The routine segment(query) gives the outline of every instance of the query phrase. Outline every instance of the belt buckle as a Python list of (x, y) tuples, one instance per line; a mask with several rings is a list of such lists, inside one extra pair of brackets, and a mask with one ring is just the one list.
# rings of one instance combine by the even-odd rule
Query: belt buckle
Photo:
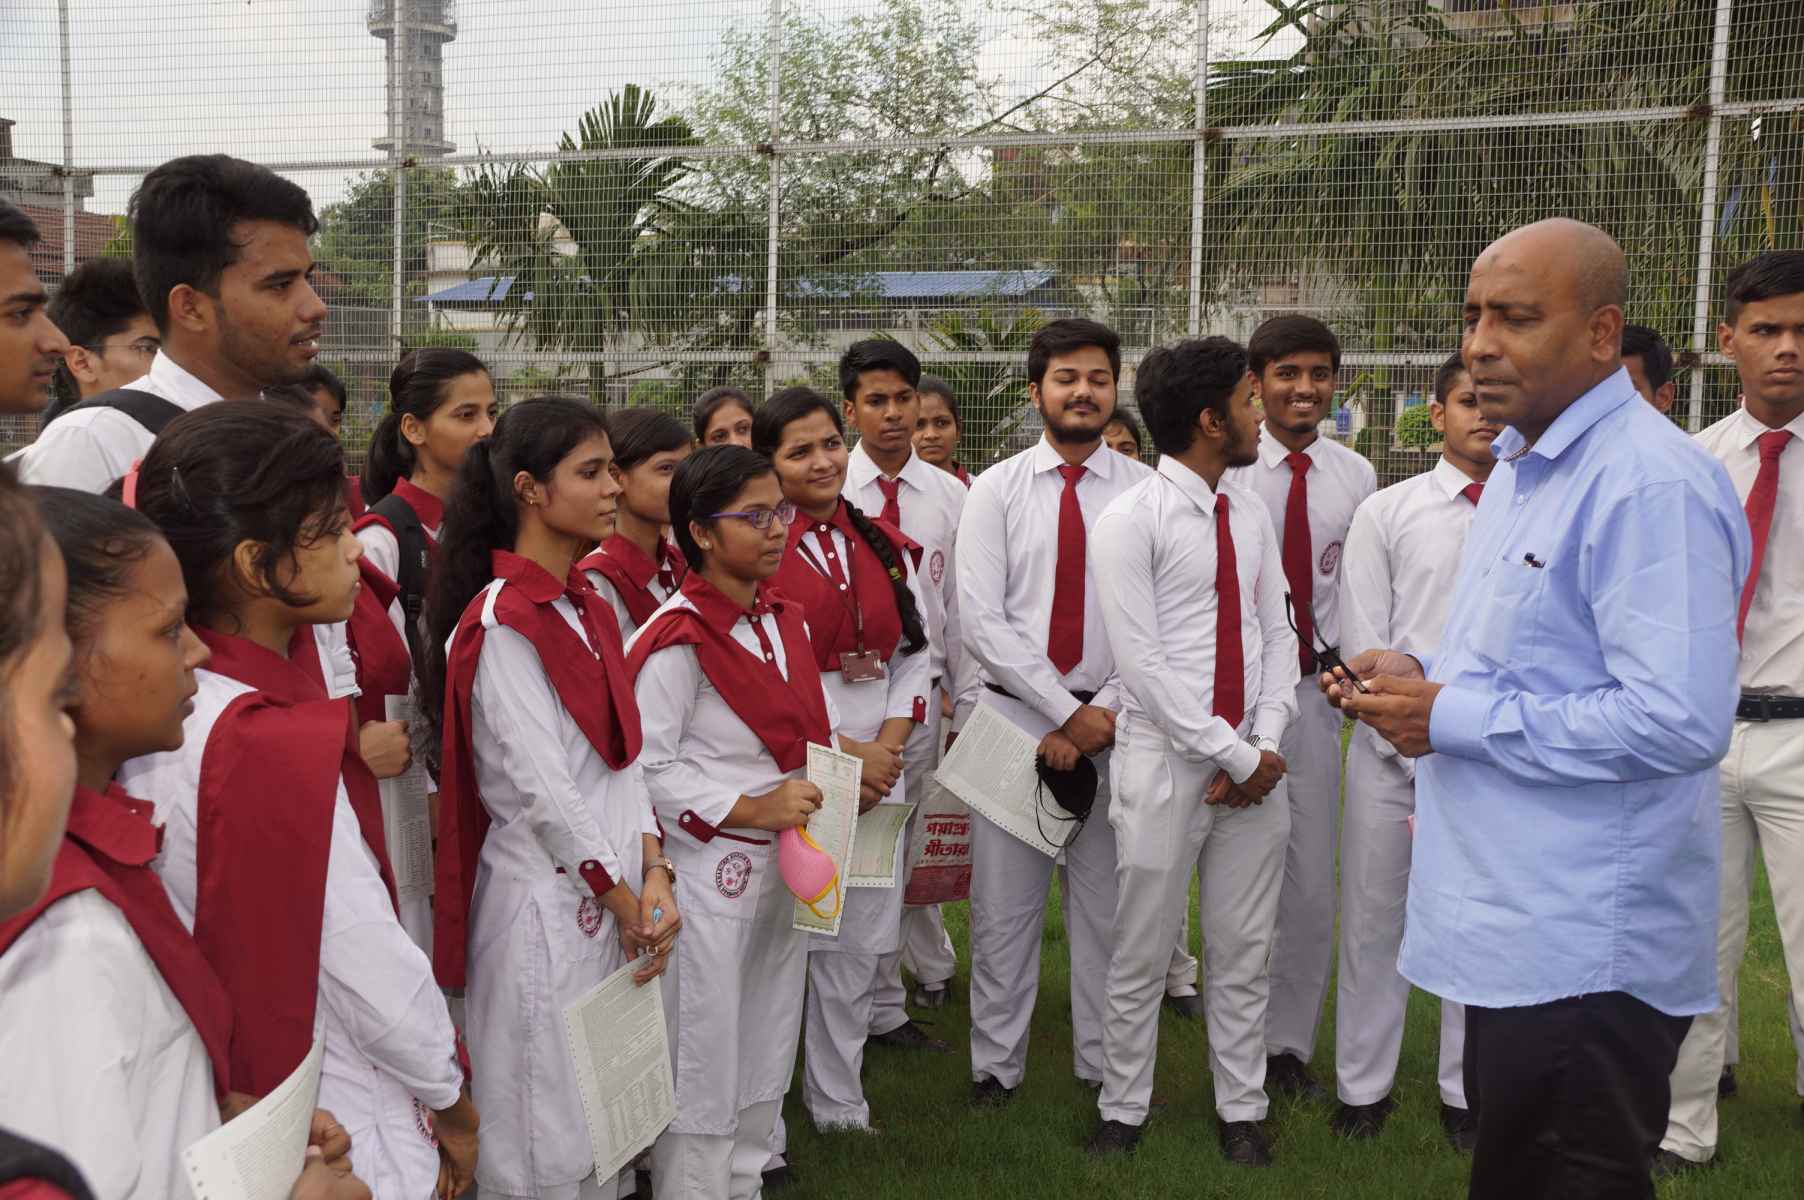
[(1741, 702), (1744, 706), (1752, 702), (1758, 710), (1758, 715), (1749, 715), (1741, 718), (1752, 722), (1768, 723), (1772, 720), (1771, 711), (1772, 698), (1762, 694), (1743, 696)]

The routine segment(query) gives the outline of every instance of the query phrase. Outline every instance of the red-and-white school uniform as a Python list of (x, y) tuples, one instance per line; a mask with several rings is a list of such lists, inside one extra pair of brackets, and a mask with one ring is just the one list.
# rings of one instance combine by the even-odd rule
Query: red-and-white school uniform
[(156, 867), (175, 907), (231, 996), (237, 1021), (229, 1064), (231, 1089), (261, 1095), (282, 1081), (305, 1055), (317, 1031), (325, 1039), (319, 1105), (332, 1111), (355, 1141), (357, 1172), (379, 1200), (418, 1200), (433, 1191), (439, 1163), (427, 1111), (455, 1104), (463, 1083), (454, 1030), (427, 960), (396, 921), (373, 779), (359, 757), (354, 712), (320, 685), (314, 630), (303, 628), (288, 659), (241, 638), (199, 629), (213, 656), (197, 674), (199, 686), (181, 750), (131, 760), (120, 771), (120, 786), (153, 802), (166, 834)]
[[(398, 538), (392, 526), (378, 513), (366, 511), (354, 522), (354, 530), (364, 548), (366, 561), (392, 580), (400, 579), (400, 548)], [(404, 479), (397, 481), (392, 494), (406, 502), (415, 512), (427, 537), (429, 551), (435, 551), (444, 516), (444, 501)], [(390, 619), (405, 640), (405, 614), (391, 596)]]
[(219, 1125), (233, 1012), (223, 986), (179, 918), (150, 864), (161, 843), (149, 803), (132, 799), (115, 786), (104, 794), (78, 787), (47, 893), (34, 907), (0, 925), (0, 1056), (6, 1082), (0, 1089), (0, 1123), (66, 1153), (101, 1197), (152, 1200), (188, 1194), (180, 1152)]
[(622, 636), (629, 637), (672, 595), (688, 571), (682, 553), (668, 541), (660, 540), (655, 561), (638, 546), (617, 533), (604, 541), (578, 564), (590, 584), (612, 606)]
[(740, 1200), (758, 1195), (776, 1118), (793, 1073), (802, 1015), (807, 939), (793, 928), (794, 900), (777, 870), (776, 835), (762, 829), (721, 827), (741, 795), (760, 795), (805, 772), (807, 743), (831, 745), (837, 716), (822, 683), (801, 605), (761, 586), (752, 611), (741, 608), (695, 572), (628, 644), (628, 663), (644, 723), (643, 769), (654, 808), (667, 835), (665, 850), (677, 867), (676, 898), (685, 923), (665, 980), (664, 1003), (672, 1037), (677, 1116), (652, 1150), (658, 1189), (689, 1200)]
[[(823, 686), (839, 713), (838, 733), (864, 742), (874, 739), (885, 722), (895, 717), (925, 723), (931, 690), (932, 655), (928, 645), (904, 654), (901, 621), (891, 581), (881, 560), (852, 524), (843, 499), (829, 522), (792, 522), (787, 552), (774, 582), (780, 591), (803, 605)], [(890, 888), (846, 888), (838, 937), (811, 935), (805, 1041), (804, 1099), (817, 1128), (860, 1128), (869, 1126), (869, 1109), (859, 1077), (881, 961), (899, 948), (904, 879), (898, 874)], [(914, 566), (922, 551), (895, 527), (874, 520), (879, 536), (887, 537), (921, 614), (927, 611)], [(907, 803), (906, 779), (899, 778), (886, 803)], [(898, 864), (908, 861), (904, 846)]]
[(613, 1199), (616, 1180), (596, 1180), (592, 1145), (564, 1031), (563, 1010), (626, 962), (616, 920), (599, 898), (619, 883), (636, 889), (643, 875), (642, 837), (658, 833), (637, 762), (641, 729), (619, 635), (606, 604), (575, 571), (562, 582), (521, 555), (494, 553), (495, 579), (470, 602), (449, 643), (438, 864), (436, 966), (446, 987), (466, 987), (466, 1031), (471, 1050), (473, 1099), (481, 1116), (478, 1182), (483, 1196)]

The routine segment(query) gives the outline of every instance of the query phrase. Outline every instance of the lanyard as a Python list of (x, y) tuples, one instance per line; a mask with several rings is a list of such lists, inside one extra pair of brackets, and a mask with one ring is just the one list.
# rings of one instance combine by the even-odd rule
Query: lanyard
[[(837, 594), (852, 616), (854, 626), (856, 653), (863, 654), (865, 650), (864, 629), (861, 609), (854, 586), (853, 561), (853, 548), (850, 536), (846, 537), (846, 553), (842, 555), (845, 571), (845, 585), (835, 585), (830, 571), (809, 548), (806, 533), (797, 543), (797, 549), (805, 559), (827, 582), (830, 587), (843, 588)], [(815, 530), (808, 531), (819, 537), (831, 539), (831, 526), (826, 533)]]

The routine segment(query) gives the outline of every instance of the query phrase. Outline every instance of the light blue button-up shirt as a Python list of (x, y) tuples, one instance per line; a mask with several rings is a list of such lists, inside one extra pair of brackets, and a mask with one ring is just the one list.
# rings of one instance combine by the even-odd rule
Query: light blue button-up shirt
[(1531, 449), (1513, 428), (1494, 442), (1498, 458), (1467, 538), (1445, 635), (1424, 668), (1442, 685), (1429, 721), (1432, 752), (1418, 762), (1416, 834), (1400, 969), (1409, 980), (1436, 995), (1484, 1007), (1524, 1006), (1593, 992), (1625, 991), (1669, 1015), (1700, 1014), (1717, 1005), (1715, 956), (1721, 823), (1716, 765), (1727, 749), (1737, 698), (1736, 604), (1751, 556), (1747, 523), (1724, 469), (1637, 394), (1621, 369), (1564, 410)]

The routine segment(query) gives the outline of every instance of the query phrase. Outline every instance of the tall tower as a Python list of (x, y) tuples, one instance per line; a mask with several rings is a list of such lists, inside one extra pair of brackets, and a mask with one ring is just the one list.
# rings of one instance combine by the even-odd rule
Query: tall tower
[[(385, 134), (372, 143), (378, 151), (392, 151), (395, 130), (399, 130), (402, 157), (433, 158), (451, 153), (457, 147), (445, 137), (442, 47), (457, 36), (455, 0), (370, 0), (367, 25), (371, 34), (385, 42), (389, 120)], [(404, 62), (397, 59), (397, 44), (403, 44)], [(397, 114), (403, 91), (406, 102)]]

